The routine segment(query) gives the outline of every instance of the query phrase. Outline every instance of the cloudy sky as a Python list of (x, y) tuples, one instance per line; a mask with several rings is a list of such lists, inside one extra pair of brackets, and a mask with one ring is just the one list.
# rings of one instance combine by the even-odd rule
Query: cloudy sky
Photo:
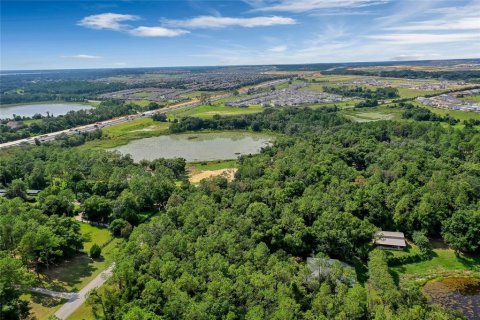
[(308, 0), (180, 1), (74, 1), (70, 0), (44, 1), (1, 0), (0, 61), (1, 70), (71, 68), (177, 66), (303, 63), (470, 58), (480, 58), (480, 0)]

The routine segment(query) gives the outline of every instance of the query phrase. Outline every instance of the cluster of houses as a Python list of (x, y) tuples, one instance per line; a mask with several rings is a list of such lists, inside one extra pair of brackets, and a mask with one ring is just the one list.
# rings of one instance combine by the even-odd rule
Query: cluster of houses
[(299, 88), (291, 86), (290, 88), (279, 90), (272, 90), (251, 95), (225, 103), (225, 106), (229, 106), (246, 107), (255, 105), (270, 106), (293, 106), (307, 104), (332, 103), (339, 102), (345, 100), (342, 96), (328, 93), (303, 90), (299, 90)]
[(164, 89), (166, 88), (139, 88), (137, 89), (129, 89), (106, 93), (99, 96), (100, 99), (111, 99), (132, 100), (136, 100), (143, 99), (155, 102), (162, 102), (170, 100), (176, 100), (174, 101), (185, 99), (181, 96), (193, 90)]
[(467, 84), (463, 81), (423, 81), (419, 80), (407, 79), (393, 83), (389, 80), (374, 78), (367, 78), (363, 79), (360, 79), (348, 81), (340, 82), (336, 85), (351, 85), (364, 86), (389, 87), (404, 88), (428, 91), (455, 89), (460, 88)]
[(115, 83), (124, 83), (130, 86), (140, 87), (173, 88), (182, 89), (191, 91), (204, 90), (228, 90), (271, 80), (284, 79), (288, 77), (285, 75), (269, 74), (262, 72), (266, 70), (258, 68), (249, 68), (234, 67), (230, 68), (215, 69), (207, 71), (203, 70), (185, 70), (162, 72), (154, 72), (141, 75), (136, 74), (132, 75), (125, 75), (121, 77), (111, 77), (94, 80), (98, 82)]
[(468, 101), (460, 100), (459, 97), (463, 97), (469, 95), (480, 94), (480, 89), (472, 89), (459, 92), (444, 94), (428, 98), (426, 97), (419, 97), (415, 100), (425, 105), (437, 108), (455, 110), (467, 111), (480, 112), (480, 103)]

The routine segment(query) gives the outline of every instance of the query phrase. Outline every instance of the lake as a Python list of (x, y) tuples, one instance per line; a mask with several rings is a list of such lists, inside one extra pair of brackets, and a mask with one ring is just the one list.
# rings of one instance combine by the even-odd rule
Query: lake
[(13, 118), (14, 114), (18, 116), (27, 117), (31, 117), (36, 114), (40, 114), (46, 116), (47, 112), (54, 116), (63, 115), (70, 111), (75, 111), (82, 110), (91, 109), (92, 107), (88, 105), (75, 103), (47, 103), (43, 104), (32, 104), (20, 105), (4, 107), (0, 107), (0, 119)]
[(470, 320), (480, 320), (480, 279), (469, 277), (449, 277), (444, 279), (428, 282), (423, 288), (423, 292), (428, 296), (431, 303), (439, 304), (448, 308), (460, 311)]
[(235, 132), (224, 132), (220, 133), (209, 133), (189, 134), (167, 135), (142, 139), (133, 141), (127, 144), (110, 150), (118, 151), (123, 154), (130, 154), (135, 161), (146, 160), (153, 160), (159, 158), (173, 158), (177, 157), (186, 159), (189, 162), (236, 159), (240, 155), (259, 153), (262, 147), (269, 145), (271, 138), (265, 135)]

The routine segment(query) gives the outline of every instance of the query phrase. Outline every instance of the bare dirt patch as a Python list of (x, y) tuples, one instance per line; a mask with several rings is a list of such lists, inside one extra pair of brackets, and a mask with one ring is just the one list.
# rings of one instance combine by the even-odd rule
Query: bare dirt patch
[(237, 168), (225, 168), (227, 169), (209, 170), (201, 171), (201, 172), (193, 174), (190, 176), (189, 181), (192, 183), (197, 183), (204, 179), (219, 176), (224, 176), (228, 181), (232, 181), (237, 170)]

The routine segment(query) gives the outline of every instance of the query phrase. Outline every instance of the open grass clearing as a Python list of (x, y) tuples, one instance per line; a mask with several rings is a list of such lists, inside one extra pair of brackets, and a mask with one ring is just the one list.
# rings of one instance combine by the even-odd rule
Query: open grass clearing
[(238, 165), (237, 160), (218, 160), (214, 161), (196, 162), (187, 163), (187, 169), (189, 172), (196, 173), (207, 170), (214, 170), (230, 168), (237, 167)]
[(67, 320), (92, 320), (105, 319), (102, 317), (98, 317), (99, 315), (95, 316), (93, 312), (92, 307), (86, 303), (84, 303), (68, 317)]
[(102, 249), (102, 255), (99, 259), (93, 260), (86, 253), (79, 254), (68, 260), (62, 261), (59, 265), (52, 267), (48, 270), (44, 270), (40, 275), (38, 282), (35, 286), (49, 289), (57, 291), (70, 292), (74, 292), (78, 291), (105, 269), (112, 263), (119, 244), (124, 240), (121, 239), (114, 239), (103, 248)]
[(80, 230), (82, 235), (86, 235), (90, 240), (84, 243), (84, 249), (85, 253), (88, 253), (91, 247), (95, 244), (101, 246), (105, 244), (110, 240), (111, 236), (109, 230), (105, 228), (100, 227), (91, 225), (87, 223), (80, 223)]
[(385, 106), (378, 106), (380, 107), (368, 108), (351, 108), (342, 110), (341, 113), (345, 115), (347, 118), (351, 119), (356, 122), (366, 122), (384, 120), (401, 120), (401, 115), (404, 111), (404, 109)]
[(477, 95), (471, 95), (465, 96), (461, 98), (460, 99), (464, 101), (471, 102), (480, 102), (480, 94), (475, 94)]
[(437, 108), (423, 105), (424, 104), (416, 103), (419, 105), (430, 110), (432, 112), (442, 116), (449, 115), (461, 121), (471, 119), (480, 120), (480, 112), (473, 112), (456, 110), (444, 109)]
[(480, 256), (469, 256), (461, 254), (455, 255), (454, 250), (447, 248), (435, 248), (433, 251), (433, 258), (429, 260), (392, 267), (391, 269), (394, 274), (400, 281), (400, 283), (414, 281), (431, 279), (444, 276), (468, 274), (471, 273), (480, 273)]
[(211, 118), (215, 115), (219, 115), (223, 116), (230, 115), (237, 115), (258, 113), (263, 111), (263, 107), (259, 106), (251, 106), (247, 108), (241, 107), (228, 107), (223, 105), (223, 103), (219, 104), (216, 103), (211, 105), (203, 105), (185, 108), (167, 113), (169, 119), (181, 118), (189, 116), (192, 117), (207, 118)]
[(35, 293), (29, 293), (21, 295), (21, 300), (28, 301), (30, 309), (30, 315), (39, 320), (47, 319), (53, 315), (67, 300), (62, 298), (49, 296)]
[(103, 136), (101, 139), (90, 141), (79, 148), (98, 149), (103, 149), (112, 148), (126, 144), (130, 141), (145, 138), (156, 136), (167, 133), (170, 124), (167, 122), (159, 122), (149, 118), (142, 118), (103, 129)]

